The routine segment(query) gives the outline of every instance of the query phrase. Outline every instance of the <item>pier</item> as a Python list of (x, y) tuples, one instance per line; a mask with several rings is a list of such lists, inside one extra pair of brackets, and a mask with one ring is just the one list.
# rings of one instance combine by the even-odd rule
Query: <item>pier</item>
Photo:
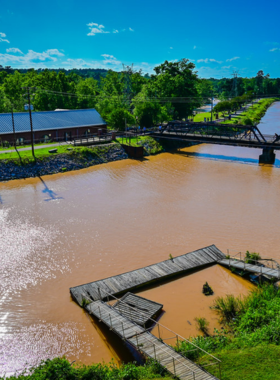
[(89, 299), (92, 301), (103, 300), (107, 298), (109, 294), (114, 296), (118, 296), (141, 287), (161, 282), (169, 278), (185, 274), (189, 271), (201, 269), (207, 266), (214, 265), (220, 260), (224, 259), (225, 255), (214, 245), (211, 245), (204, 248), (151, 265), (115, 276), (70, 288), (70, 292), (74, 300), (82, 307), (83, 299)]

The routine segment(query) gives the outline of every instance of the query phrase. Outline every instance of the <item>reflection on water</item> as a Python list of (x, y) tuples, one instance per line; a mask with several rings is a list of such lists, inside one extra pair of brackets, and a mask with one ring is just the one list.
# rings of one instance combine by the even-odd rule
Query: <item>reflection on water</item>
[[(0, 184), (0, 194), (4, 201), (0, 209), (0, 347), (0, 362), (8, 372), (19, 369), (26, 363), (33, 364), (37, 360), (64, 354), (70, 359), (90, 363), (115, 358), (119, 342), (113, 343), (112, 338), (93, 321), (95, 329), (87, 315), (69, 297), (69, 287), (74, 286), (117, 274), (167, 259), (170, 254), (176, 256), (214, 243), (221, 249), (249, 250), (259, 252), (264, 257), (280, 259), (279, 246), (280, 200), (279, 196), (280, 180), (280, 168), (273, 166), (258, 166), (257, 161), (261, 150), (244, 148), (203, 144), (191, 147), (174, 154), (166, 153), (148, 159), (142, 162), (131, 160), (115, 162), (74, 172), (10, 182)], [(202, 297), (201, 288), (206, 279), (213, 287), (216, 295), (227, 293), (247, 293), (249, 284), (234, 276), (224, 269), (216, 266), (143, 293), (147, 297), (164, 304), (165, 312), (161, 320), (166, 326), (187, 336), (195, 334), (194, 317), (206, 315), (213, 328), (217, 322), (216, 317), (208, 307), (213, 298)], [(277, 151), (277, 164), (280, 157)]]

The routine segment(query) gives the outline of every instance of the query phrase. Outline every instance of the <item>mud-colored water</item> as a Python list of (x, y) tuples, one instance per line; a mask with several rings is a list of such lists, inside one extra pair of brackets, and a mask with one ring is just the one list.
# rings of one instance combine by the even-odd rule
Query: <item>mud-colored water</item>
[[(90, 363), (103, 360), (108, 361), (113, 357), (125, 359), (123, 351), (118, 349), (120, 343), (94, 322), (70, 298), (69, 287), (88, 282), (154, 263), (168, 258), (170, 253), (174, 256), (214, 243), (221, 249), (248, 250), (260, 252), (262, 256), (280, 260), (279, 246), (280, 242), (279, 226), (280, 218), (280, 156), (278, 152), (275, 166), (258, 166), (258, 156), (261, 150), (209, 145), (199, 145), (174, 153), (164, 153), (141, 162), (130, 160), (112, 163), (74, 172), (0, 184), (0, 362), (1, 372), (12, 372), (25, 366), (35, 364), (42, 359), (65, 354), (69, 359)], [(187, 337), (197, 333), (194, 322), (195, 316), (205, 316), (211, 321), (211, 329), (218, 325), (215, 314), (209, 309), (214, 297), (226, 293), (245, 294), (251, 285), (231, 274), (225, 269), (215, 266), (161, 286), (139, 293), (163, 304), (165, 312), (160, 320), (163, 324)], [(280, 106), (276, 104), (269, 109), (268, 122), (261, 125), (263, 132), (269, 134), (279, 131)], [(215, 296), (207, 298), (201, 294), (201, 286), (206, 280), (214, 288)]]

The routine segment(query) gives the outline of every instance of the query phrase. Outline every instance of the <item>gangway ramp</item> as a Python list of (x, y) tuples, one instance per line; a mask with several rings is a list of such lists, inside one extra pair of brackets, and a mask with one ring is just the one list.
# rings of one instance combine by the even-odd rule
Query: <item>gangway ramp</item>
[(258, 263), (258, 265), (252, 264), (250, 263), (246, 263), (246, 260), (228, 259), (223, 259), (217, 262), (219, 264), (229, 268), (235, 268), (243, 271), (247, 271), (252, 273), (256, 273), (269, 276), (278, 280), (280, 279), (280, 267), (274, 269), (274, 268), (267, 267)]
[(144, 355), (155, 360), (172, 375), (184, 380), (217, 380), (217, 378), (209, 373), (204, 369), (178, 353), (170, 346), (166, 344), (148, 331), (148, 330), (140, 326), (118, 313), (118, 311), (103, 301), (98, 300), (86, 306), (87, 311), (92, 315), (93, 315), (106, 325), (115, 333)]

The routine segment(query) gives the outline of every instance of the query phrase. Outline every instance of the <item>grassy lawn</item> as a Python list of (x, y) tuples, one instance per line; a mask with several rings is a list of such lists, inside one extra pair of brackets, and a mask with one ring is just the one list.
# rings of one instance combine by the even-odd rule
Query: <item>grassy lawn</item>
[(139, 136), (137, 137), (133, 137), (129, 139), (130, 138), (118, 138), (116, 139), (118, 143), (123, 144), (130, 145), (135, 147), (139, 147), (140, 146), (146, 141), (151, 138), (148, 136)]
[[(280, 347), (275, 345), (269, 344), (271, 345), (262, 345), (255, 347), (237, 350), (224, 350), (219, 352), (215, 352), (215, 356), (222, 360), (221, 368), (222, 378), (224, 380), (279, 380), (280, 378)], [(210, 366), (205, 368), (208, 371), (219, 378), (219, 374), (217, 366)], [(202, 362), (206, 363), (208, 358), (204, 357)]]
[[(211, 120), (211, 112), (202, 112), (204, 113), (200, 113), (196, 115), (195, 114), (194, 121), (195, 122), (205, 121), (204, 120), (204, 118), (209, 118), (210, 122)], [(214, 111), (213, 114), (213, 121), (216, 120)], [(222, 118), (223, 117), (221, 113), (219, 113), (219, 118)]]
[[(48, 153), (51, 148), (51, 146), (47, 148), (37, 149), (35, 151), (35, 157), (47, 157), (47, 156), (70, 152), (66, 149), (70, 147), (66, 145), (62, 145), (64, 146), (58, 146), (53, 149), (57, 149), (57, 153)], [(19, 157), (16, 151), (11, 152), (1, 153), (0, 154), (0, 160), (7, 159), (18, 159)], [(33, 159), (31, 147), (30, 150), (23, 151), (19, 151), (20, 157), (22, 158)]]

